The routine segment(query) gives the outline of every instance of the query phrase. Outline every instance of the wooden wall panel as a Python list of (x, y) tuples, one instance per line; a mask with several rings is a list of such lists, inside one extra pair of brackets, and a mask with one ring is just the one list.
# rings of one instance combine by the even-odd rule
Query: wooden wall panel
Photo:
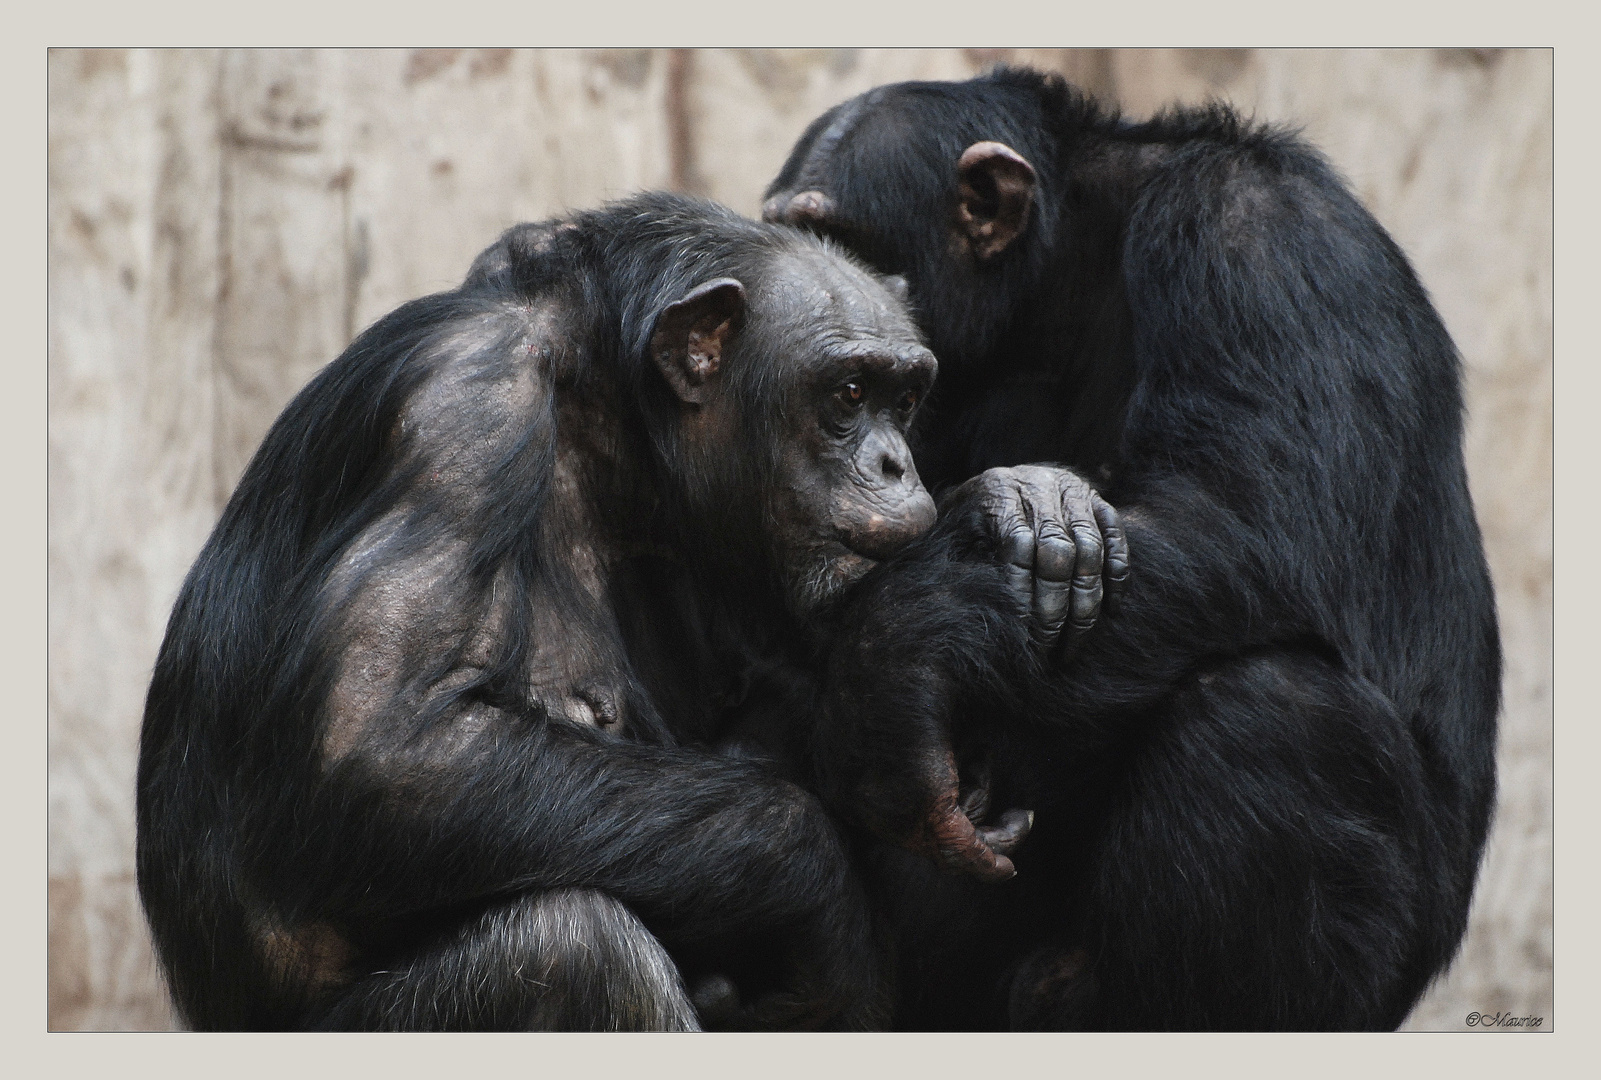
[(226, 52), (222, 61), (221, 92), (223, 152), (218, 318), (216, 345), (215, 490), (219, 505), (225, 501), (278, 409), (348, 342), (345, 223), (347, 196), (343, 82), (346, 54), (320, 50), (243, 50)]
[(569, 50), (546, 52), (457, 49), (359, 52), (346, 57), (345, 111), (349, 220), (346, 238), (355, 275), (350, 328), (358, 330), (405, 300), (457, 285), (474, 256), (510, 225), (592, 206), (637, 190), (668, 186), (670, 165), (665, 107), (667, 55), (653, 50)]
[(178, 582), (216, 516), (210, 471), (211, 331), (215, 302), (217, 191), (213, 56), (107, 51), (50, 54), (50, 409), (49, 413), (50, 1023), (55, 1028), (158, 1028), (170, 1025), (133, 888), (133, 766), (145, 683)]

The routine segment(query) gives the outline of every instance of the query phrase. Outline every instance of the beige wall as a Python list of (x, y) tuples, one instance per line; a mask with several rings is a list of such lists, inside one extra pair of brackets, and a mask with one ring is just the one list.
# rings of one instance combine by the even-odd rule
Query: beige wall
[(677, 187), (713, 196), (749, 214), (793, 139), (821, 109), (873, 85), (903, 78), (963, 78), (1002, 58), (1056, 69), (1143, 116), (1169, 101), (1224, 97), (1263, 118), (1304, 126), (1415, 261), (1465, 356), (1469, 397), (1468, 460), (1500, 604), (1507, 663), (1500, 809), (1462, 957), (1415, 1013), (1412, 1026), (1459, 1029), (1468, 1010), (1534, 1012), (1551, 1028), (1551, 56), (1544, 51), (808, 50), (598, 51), (425, 50), (365, 52), (52, 52), (49, 63), (50, 263), (49, 473), (50, 931), (49, 1024), (54, 1029), (161, 1028), (171, 1025), (133, 889), (132, 781), (142, 694), (175, 590), (258, 439), (286, 399), (360, 328), (405, 299), (456, 284), (474, 254), (506, 226), (648, 187)]

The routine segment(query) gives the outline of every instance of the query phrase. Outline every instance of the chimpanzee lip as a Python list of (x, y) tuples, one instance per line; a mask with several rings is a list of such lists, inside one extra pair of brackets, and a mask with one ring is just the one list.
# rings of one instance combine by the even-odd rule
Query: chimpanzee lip
[(865, 561), (869, 568), (877, 563), (881, 557), (869, 554), (851, 545), (843, 539), (837, 539), (828, 542), (825, 546), (825, 551), (829, 549), (838, 549), (838, 555), (831, 551), (829, 553), (831, 559), (847, 556)]

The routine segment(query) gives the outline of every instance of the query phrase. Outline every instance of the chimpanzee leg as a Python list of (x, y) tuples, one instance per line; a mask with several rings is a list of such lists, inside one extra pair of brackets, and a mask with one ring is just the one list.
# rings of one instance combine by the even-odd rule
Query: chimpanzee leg
[(1432, 936), (1428, 928), (1415, 928), (1419, 912), (1440, 909), (1428, 894), (1446, 875), (1423, 863), (1428, 778), (1406, 723), (1372, 686), (1314, 652), (1276, 651), (1225, 663), (1193, 678), (1165, 703), (1134, 750), (1089, 865), (1075, 939), (1037, 953), (1022, 964), (1011, 986), (1012, 1025), (1019, 1027), (1156, 1029), (1185, 1028), (1305, 1029), (1394, 1028), (1433, 967), (1408, 944)]
[(525, 897), (491, 909), (442, 941), (383, 972), (372, 973), (347, 991), (311, 1025), (321, 1029), (381, 1030), (694, 1031), (700, 1028), (676, 966), (657, 940), (624, 905), (602, 892), (567, 889)]

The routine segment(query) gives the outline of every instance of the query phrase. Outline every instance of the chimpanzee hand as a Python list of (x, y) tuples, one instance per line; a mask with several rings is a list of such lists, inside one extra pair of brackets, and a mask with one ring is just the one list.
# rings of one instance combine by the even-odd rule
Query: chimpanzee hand
[(942, 514), (957, 508), (967, 512), (1004, 560), (1007, 580), (1020, 612), (1028, 619), (1031, 638), (1049, 651), (1059, 642), (1064, 624), (1068, 624), (1068, 647), (1093, 626), (1105, 601), (1109, 611), (1128, 575), (1130, 562), (1127, 540), (1116, 511), (1076, 474), (1062, 467), (1029, 465), (989, 469), (951, 491), (942, 503)]

